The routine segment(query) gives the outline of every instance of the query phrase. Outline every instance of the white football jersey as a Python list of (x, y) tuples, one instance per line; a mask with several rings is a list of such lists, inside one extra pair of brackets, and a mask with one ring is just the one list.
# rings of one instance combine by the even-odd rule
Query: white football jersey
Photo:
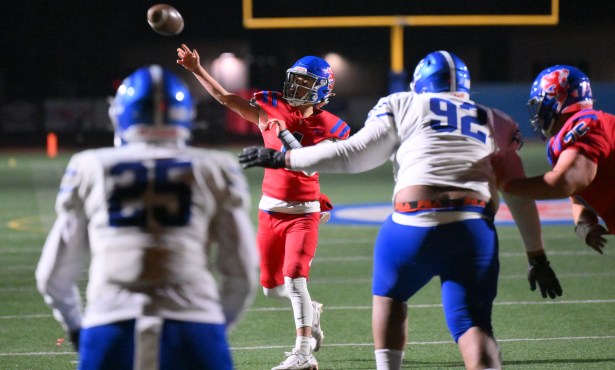
[[(508, 116), (499, 111), (481, 106), (471, 100), (448, 93), (425, 93), (401, 92), (382, 98), (369, 114), (364, 128), (348, 140), (319, 148), (295, 150), (291, 152), (291, 167), (299, 169), (317, 169), (323, 172), (361, 172), (377, 167), (389, 159), (393, 162), (395, 181), (394, 195), (401, 189), (412, 185), (451, 186), (472, 190), (498, 201), (494, 175), (489, 159), (496, 151), (516, 151), (521, 143), (517, 124)], [(344, 162), (333, 160), (337, 156), (347, 157)]]
[[(250, 203), (248, 184), (239, 165), (230, 153), (189, 147), (162, 146), (140, 143), (114, 148), (88, 150), (76, 154), (71, 158), (61, 184), (56, 203), (57, 220), (47, 239), (36, 273), (38, 288), (54, 311), (54, 315), (67, 330), (100, 325), (147, 315), (186, 321), (232, 324), (250, 302), (256, 289), (258, 264), (258, 257), (253, 228), (248, 211)], [(86, 265), (89, 254), (90, 260), (85, 313), (81, 316), (81, 301), (76, 282)], [(214, 269), (221, 278), (214, 279)]]
[[(491, 199), (497, 212), (499, 204), (499, 195), (491, 162), (492, 156), (498, 156), (506, 167), (502, 174), (509, 178), (523, 178), (525, 174), (522, 161), (518, 154), (522, 141), (518, 124), (508, 115), (498, 110), (482, 106), (469, 99), (454, 93), (428, 93), (400, 92), (382, 98), (370, 112), (363, 128), (348, 139), (327, 145), (290, 150), (290, 168), (300, 170), (355, 173), (367, 171), (376, 168), (390, 159), (393, 163), (395, 181), (393, 200), (398, 191), (411, 185), (449, 186), (473, 190)], [(542, 250), (541, 229), (537, 210), (534, 201), (504, 193), (505, 200), (520, 230), (527, 251)]]

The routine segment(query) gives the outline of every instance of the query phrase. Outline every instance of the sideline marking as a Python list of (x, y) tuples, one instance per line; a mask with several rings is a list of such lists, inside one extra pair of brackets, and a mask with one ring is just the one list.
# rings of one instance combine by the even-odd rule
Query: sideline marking
[[(380, 225), (388, 216), (392, 211), (392, 205), (389, 203), (365, 203), (361, 204), (356, 204), (335, 206), (331, 213), (331, 218), (328, 224), (347, 225)], [(569, 225), (573, 224), (570, 202), (566, 199), (559, 199), (557, 200), (548, 200), (536, 201), (542, 225)], [(514, 221), (507, 205), (502, 202), (496, 215), (495, 221), (496, 225), (505, 226), (514, 226)]]

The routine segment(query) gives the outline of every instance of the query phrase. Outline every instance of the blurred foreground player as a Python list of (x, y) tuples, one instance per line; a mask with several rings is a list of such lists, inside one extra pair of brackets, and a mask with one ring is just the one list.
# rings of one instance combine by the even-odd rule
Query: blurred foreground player
[[(272, 370), (295, 369), (316, 369), (318, 364), (312, 353), (319, 350), (324, 336), (320, 323), (321, 303), (312, 300), (307, 286), (312, 261), (317, 249), (319, 222), (329, 219), (327, 211), (332, 207), (327, 197), (320, 192), (319, 174), (281, 169), (265, 169), (262, 185), (262, 195), (259, 205), (257, 241), (261, 256), (261, 273), (260, 280), (265, 296), (291, 304), (296, 328), (295, 345), (280, 365)], [(177, 62), (193, 74), (212, 97), (247, 120), (259, 126), (266, 147), (278, 150), (316, 145), (331, 140), (340, 140), (349, 137), (349, 127), (342, 119), (322, 109), (332, 95), (334, 76), (328, 63), (319, 57), (307, 56), (300, 59), (287, 70), (283, 92), (263, 91), (256, 93), (251, 101), (227, 91), (201, 66), (198, 52), (183, 45), (178, 51)]]
[[(550, 137), (547, 148), (548, 159), (553, 169), (543, 175), (524, 179), (502, 180), (499, 185), (507, 192), (534, 199), (552, 199), (570, 197), (576, 234), (590, 247), (602, 254), (606, 243), (605, 234), (615, 234), (615, 116), (606, 112), (593, 109), (593, 97), (589, 78), (578, 68), (566, 65), (555, 65), (544, 70), (538, 75), (532, 85), (528, 104), (530, 109), (530, 124), (540, 133), (542, 138)], [(599, 217), (603, 219), (607, 228), (600, 224)]]
[[(256, 288), (258, 255), (248, 209), (250, 202), (247, 183), (241, 169), (233, 157), (226, 153), (187, 146), (194, 114), (191, 94), (177, 76), (159, 66), (153, 65), (139, 69), (124, 80), (111, 104), (110, 115), (116, 130), (116, 147), (82, 151), (74, 155), (69, 162), (56, 202), (57, 219), (46, 241), (36, 272), (37, 287), (79, 352), (79, 369), (186, 369), (231, 370), (233, 366), (226, 335), (251, 302)], [(86, 307), (84, 313), (77, 283), (90, 257)]]
[[(294, 149), (285, 153), (272, 151), (266, 148), (246, 148), (239, 161), (245, 166), (289, 167), (293, 169), (356, 173), (373, 169), (392, 159), (395, 172), (394, 213), (384, 221), (376, 241), (374, 252), (372, 329), (374, 338), (376, 363), (379, 370), (401, 369), (408, 330), (407, 301), (436, 276), (440, 277), (443, 309), (450, 333), (457, 343), (467, 369), (496, 369), (501, 367), (500, 352), (493, 333), (491, 317), (493, 302), (496, 296), (499, 271), (498, 240), (493, 220), (500, 201), (490, 162), (492, 156), (502, 156), (508, 173), (522, 175), (524, 170), (517, 150), (522, 146), (518, 125), (503, 112), (476, 104), (469, 96), (470, 76), (465, 63), (451, 52), (437, 51), (427, 55), (416, 67), (410, 92), (395, 93), (381, 99), (370, 112), (363, 128), (346, 141), (310, 148)], [(528, 277), (532, 291), (539, 285), (542, 296), (554, 298), (563, 293), (557, 278), (549, 265), (543, 248), (538, 214), (534, 201), (503, 194), (521, 233), (529, 261)]]

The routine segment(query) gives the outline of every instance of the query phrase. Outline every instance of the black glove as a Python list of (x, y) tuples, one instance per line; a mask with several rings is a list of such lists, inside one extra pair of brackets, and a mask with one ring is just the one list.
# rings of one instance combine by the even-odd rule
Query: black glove
[(553, 299), (562, 295), (562, 289), (555, 273), (550, 266), (550, 264), (545, 255), (539, 255), (541, 256), (528, 257), (529, 264), (528, 267), (528, 280), (532, 291), (536, 290), (536, 283), (538, 283), (543, 299), (548, 296)]
[(254, 146), (252, 147), (244, 148), (242, 153), (239, 156), (239, 162), (244, 169), (256, 166), (270, 168), (284, 168), (286, 163), (285, 158), (285, 152), (282, 152), (260, 146)]
[(587, 222), (579, 222), (575, 227), (575, 232), (578, 237), (582, 240), (590, 247), (598, 252), (598, 253), (603, 254), (603, 249), (607, 241), (606, 240), (603, 235), (610, 234), (602, 225), (598, 224), (591, 224)]
[(69, 334), (71, 342), (76, 352), (79, 352), (79, 345), (80, 329), (72, 331)]

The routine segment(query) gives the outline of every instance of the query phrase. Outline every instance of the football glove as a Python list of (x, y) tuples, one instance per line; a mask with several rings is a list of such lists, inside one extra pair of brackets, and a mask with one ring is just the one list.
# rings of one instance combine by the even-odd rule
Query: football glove
[(587, 222), (578, 222), (575, 227), (575, 232), (578, 237), (585, 242), (585, 244), (598, 252), (598, 253), (603, 254), (603, 248), (605, 247), (607, 240), (602, 236), (610, 233), (600, 224), (591, 224)]
[(545, 298), (548, 296), (553, 299), (562, 295), (562, 289), (555, 273), (551, 267), (546, 255), (539, 255), (541, 256), (528, 257), (529, 264), (528, 267), (528, 280), (530, 284), (530, 288), (532, 291), (536, 290), (536, 285), (539, 286), (542, 297)]
[(252, 147), (244, 148), (242, 152), (239, 156), (239, 162), (244, 169), (257, 166), (259, 167), (274, 168), (284, 168), (286, 163), (285, 158), (285, 152), (282, 152), (260, 146), (254, 146)]

